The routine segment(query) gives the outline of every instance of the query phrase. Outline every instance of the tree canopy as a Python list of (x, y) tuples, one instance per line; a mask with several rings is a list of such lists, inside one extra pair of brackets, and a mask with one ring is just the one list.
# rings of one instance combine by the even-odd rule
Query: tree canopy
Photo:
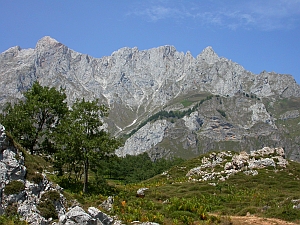
[(58, 127), (57, 130), (55, 141), (58, 151), (55, 156), (55, 168), (61, 172), (65, 171), (70, 175), (75, 175), (76, 179), (80, 179), (83, 173), (84, 177), (84, 183), (83, 192), (87, 192), (88, 178), (89, 171), (97, 170), (99, 162), (104, 158), (109, 156), (121, 144), (118, 140), (110, 136), (108, 132), (105, 131), (101, 119), (103, 116), (107, 116), (108, 108), (103, 105), (99, 105), (97, 100), (90, 102), (83, 99), (75, 102), (68, 114)]
[(66, 100), (66, 95), (63, 89), (57, 90), (55, 88), (43, 87), (36, 81), (30, 89), (24, 93), (24, 100), (19, 100), (14, 104), (8, 103), (0, 117), (0, 121), (13, 136), (21, 144), (32, 153), (38, 151), (45, 150), (49, 150), (49, 139), (51, 139), (51, 135), (68, 111)]

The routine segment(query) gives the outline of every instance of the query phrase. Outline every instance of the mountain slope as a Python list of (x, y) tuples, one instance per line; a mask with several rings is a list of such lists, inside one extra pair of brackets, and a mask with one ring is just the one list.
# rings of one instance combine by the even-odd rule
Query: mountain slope
[[(211, 47), (207, 47), (195, 58), (189, 53), (177, 52), (173, 46), (165, 46), (141, 51), (136, 48), (123, 48), (114, 52), (109, 56), (98, 59), (74, 51), (50, 37), (45, 37), (37, 42), (35, 49), (22, 49), (18, 47), (13, 47), (0, 54), (0, 106), (16, 98), (22, 98), (22, 92), (30, 88), (33, 82), (37, 80), (43, 85), (49, 86), (64, 87), (70, 104), (77, 98), (93, 99), (98, 98), (111, 108), (108, 123), (110, 132), (119, 136), (127, 134), (154, 114), (163, 111), (182, 111), (190, 109), (206, 97), (211, 95), (220, 96), (211, 99), (193, 109), (193, 115), (187, 113), (185, 118), (168, 119), (148, 124), (148, 134), (141, 130), (132, 136), (136, 141), (129, 140), (120, 154), (135, 154), (146, 151), (155, 158), (176, 155), (184, 155), (189, 157), (211, 150), (232, 147), (237, 150), (244, 148), (248, 151), (255, 148), (265, 146), (263, 142), (270, 142), (271, 146), (283, 146), (291, 159), (298, 159), (299, 152), (298, 135), (294, 131), (291, 139), (287, 134), (291, 132), (282, 125), (278, 127), (278, 118), (267, 111), (274, 109), (279, 99), (288, 99), (295, 98), (297, 103), (300, 96), (300, 88), (292, 76), (266, 72), (256, 75), (246, 70), (241, 66), (225, 58), (220, 58)], [(292, 126), (295, 131), (294, 127), (298, 117), (294, 117)]]

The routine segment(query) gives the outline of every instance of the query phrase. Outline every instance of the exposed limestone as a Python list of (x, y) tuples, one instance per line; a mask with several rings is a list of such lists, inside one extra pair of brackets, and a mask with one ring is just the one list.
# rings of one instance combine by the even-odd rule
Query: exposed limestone
[(192, 113), (188, 116), (186, 116), (182, 119), (185, 121), (185, 126), (189, 129), (193, 131), (198, 131), (202, 125), (203, 123), (203, 122), (199, 116), (199, 114), (197, 111)]
[(101, 223), (103, 225), (109, 225), (113, 224), (114, 220), (113, 218), (100, 211), (100, 210), (94, 207), (89, 207), (88, 210), (89, 215), (90, 215), (97, 220), (97, 224)]
[[(62, 188), (59, 186), (52, 183), (46, 178), (45, 174), (41, 174), (43, 179), (40, 183), (36, 184), (25, 179), (26, 169), (24, 165), (24, 158), (21, 152), (20, 152), (11, 144), (6, 136), (4, 127), (0, 124), (0, 150), (1, 148), (0, 157), (0, 187), (1, 199), (0, 212), (3, 213), (8, 206), (14, 204), (17, 206), (17, 213), (25, 220), (30, 224), (35, 225), (50, 225), (52, 222), (52, 218), (47, 219), (42, 216), (38, 208), (38, 204), (42, 201), (42, 195), (50, 191), (54, 191), (60, 193), (60, 199), (55, 201), (54, 206), (59, 219), (59, 225), (76, 224), (80, 225), (84, 224), (89, 225), (113, 225), (114, 219), (103, 213), (98, 209), (93, 207), (89, 208), (87, 214), (81, 207), (76, 206), (66, 213), (65, 205), (66, 201), (62, 193)], [(24, 183), (24, 190), (14, 194), (5, 194), (4, 189), (10, 182), (15, 180)], [(122, 224), (116, 221), (116, 224)]]
[(64, 215), (62, 215), (59, 219), (59, 225), (74, 225), (78, 224), (85, 225), (97, 225), (97, 221), (90, 215), (84, 211), (81, 207), (77, 206), (76, 206), (70, 210)]
[(200, 53), (201, 54), (197, 56), (197, 60), (200, 60), (205, 62), (209, 64), (213, 64), (219, 61), (220, 59), (216, 53), (214, 51), (211, 46), (207, 47)]
[[(0, 167), (1, 201), (1, 206), (2, 212), (7, 207), (12, 204), (16, 204), (18, 214), (25, 220), (30, 224), (49, 224), (51, 221), (51, 219), (48, 220), (41, 216), (37, 206), (40, 201), (43, 194), (48, 191), (54, 191), (61, 192), (62, 190), (59, 186), (55, 185), (46, 178), (43, 173), (43, 180), (38, 184), (33, 183), (25, 180), (26, 168), (24, 164), (24, 158), (21, 152), (17, 150), (14, 146), (10, 144), (8, 139), (5, 133), (5, 128), (0, 124), (0, 147), (1, 151), (0, 156)], [(15, 180), (24, 183), (25, 189), (18, 193), (12, 194), (6, 194), (3, 191), (10, 182)], [(60, 194), (60, 198), (55, 204), (55, 208), (58, 215), (63, 215), (65, 212), (65, 208), (64, 206), (65, 200), (62, 194)]]
[[(224, 98), (204, 103), (201, 108), (172, 125), (165, 125), (161, 122), (147, 125), (127, 140), (124, 147), (117, 151), (118, 155), (124, 156), (128, 154), (134, 155), (146, 152), (154, 158), (169, 156), (174, 151), (189, 150), (192, 156), (215, 149), (222, 149), (221, 142), (230, 141), (240, 143), (239, 148), (245, 149), (249, 152), (255, 147), (253, 138), (259, 139), (268, 136), (268, 143), (273, 146), (284, 146), (290, 158), (296, 160), (300, 160), (299, 149), (296, 145), (297, 139), (289, 140), (283, 137), (275, 124), (276, 119), (267, 112), (264, 102), (257, 99), (267, 98), (271, 99), (295, 97), (300, 97), (300, 87), (290, 75), (279, 74), (264, 71), (257, 75), (246, 70), (240, 65), (225, 58), (219, 57), (210, 46), (206, 48), (195, 58), (189, 53), (178, 52), (173, 46), (163, 46), (146, 50), (125, 47), (114, 52), (110, 55), (97, 59), (85, 54), (78, 53), (50, 37), (45, 37), (38, 41), (34, 49), (22, 49), (18, 46), (11, 48), (0, 54), (0, 111), (5, 103), (22, 98), (22, 93), (30, 88), (35, 81), (39, 81), (44, 86), (65, 88), (69, 104), (82, 97), (87, 100), (98, 99), (110, 107), (109, 117), (106, 121), (110, 132), (119, 136), (126, 134), (137, 127), (139, 122), (144, 121), (154, 113), (163, 110), (183, 110), (183, 105), (176, 101), (190, 95), (196, 96), (200, 93), (219, 95)], [(282, 115), (281, 119), (289, 119), (298, 117), (296, 110)], [(250, 94), (251, 98), (240, 97), (244, 93)], [(160, 146), (160, 143), (170, 143), (170, 147)], [(220, 109), (226, 113), (226, 117), (220, 115)], [(228, 95), (228, 101), (222, 102)]]
[[(263, 147), (265, 148), (255, 151), (253, 151), (249, 154), (245, 152), (242, 152), (238, 154), (230, 151), (226, 152), (221, 152), (217, 153), (213, 152), (207, 157), (202, 157), (201, 165), (190, 170), (186, 175), (190, 181), (200, 181), (215, 180), (224, 181), (230, 177), (233, 174), (240, 172), (243, 172), (247, 175), (253, 175), (253, 176), (258, 174), (258, 169), (267, 168), (271, 167), (275, 169), (281, 168), (285, 168), (288, 162), (285, 158), (284, 150), (281, 148), (275, 148)], [(217, 166), (223, 168), (219, 171), (213, 169)]]
[(136, 196), (139, 197), (145, 197), (145, 191), (146, 191), (150, 188), (141, 188), (137, 190)]
[(124, 146), (116, 150), (116, 154), (125, 158), (126, 154), (133, 155), (137, 155), (145, 152), (150, 149), (150, 148), (163, 140), (166, 131), (169, 127), (173, 127), (171, 123), (166, 121), (167, 120), (159, 120), (152, 123), (148, 123), (134, 134), (134, 135), (127, 139)]
[(103, 201), (100, 206), (107, 211), (111, 211), (111, 208), (112, 210), (114, 200), (112, 196), (110, 196), (106, 199), (108, 200)]
[(251, 106), (250, 109), (253, 112), (252, 117), (252, 124), (249, 126), (252, 126), (258, 122), (261, 122), (266, 123), (270, 125), (275, 128), (276, 128), (276, 126), (274, 122), (274, 120), (267, 111), (264, 104), (262, 103), (256, 103), (256, 104)]
[[(88, 99), (98, 98), (109, 105), (112, 109), (121, 109), (127, 112), (131, 111), (140, 115), (144, 111), (152, 112), (158, 108), (165, 105), (175, 97), (185, 94), (192, 90), (204, 91), (225, 96), (232, 96), (237, 93), (242, 92), (253, 93), (258, 96), (265, 96), (282, 95), (286, 97), (291, 96), (300, 96), (300, 88), (291, 76), (264, 72), (258, 75), (253, 74), (234, 62), (218, 56), (211, 47), (206, 47), (195, 59), (189, 52), (185, 54), (177, 51), (173, 46), (164, 46), (142, 51), (136, 48), (123, 48), (114, 52), (109, 56), (98, 59), (74, 51), (50, 37), (45, 37), (37, 42), (35, 49), (27, 49), (23, 50), (19, 47), (13, 47), (0, 54), (0, 75), (2, 81), (0, 85), (0, 104), (2, 105), (13, 98), (20, 98), (22, 91), (27, 90), (36, 79), (43, 85), (59, 87), (65, 87), (68, 98), (70, 102), (80, 97)], [(121, 128), (127, 126), (115, 118), (114, 123)], [(121, 116), (122, 112), (115, 111), (114, 114)], [(132, 117), (131, 122), (136, 118)]]
[(280, 118), (282, 120), (294, 119), (299, 117), (299, 110), (291, 110), (293, 111), (288, 111), (281, 115)]
[(145, 222), (136, 221), (132, 222), (132, 224), (137, 225), (161, 225), (159, 223), (151, 222)]

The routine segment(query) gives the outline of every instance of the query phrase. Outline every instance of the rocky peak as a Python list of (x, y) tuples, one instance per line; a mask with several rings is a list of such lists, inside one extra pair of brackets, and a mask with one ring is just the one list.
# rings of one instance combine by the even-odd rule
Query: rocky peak
[(11, 60), (18, 55), (18, 54), (21, 49), (19, 46), (16, 46), (12, 47), (5, 51), (0, 55), (0, 60)]
[(220, 60), (219, 56), (217, 55), (211, 46), (209, 46), (205, 48), (197, 57), (198, 60), (204, 61), (209, 64), (212, 64)]
[[(241, 66), (227, 59), (219, 57), (211, 47), (207, 47), (195, 59), (189, 52), (185, 54), (176, 50), (174, 46), (168, 45), (141, 51), (137, 48), (123, 48), (115, 52), (110, 56), (103, 57), (99, 59), (73, 51), (66, 46), (47, 36), (38, 41), (35, 49), (21, 51), (19, 47), (12, 48), (0, 55), (0, 107), (17, 98), (22, 98), (22, 93), (30, 88), (37, 79), (41, 85), (58, 88), (65, 87), (68, 101), (71, 105), (76, 98), (97, 99), (111, 108), (108, 121), (110, 132), (117, 135), (128, 133), (148, 117), (169, 105), (192, 94), (204, 93), (232, 97), (245, 93), (261, 98), (300, 97), (300, 87), (291, 76), (266, 72), (256, 75), (246, 70)], [(244, 123), (242, 119), (238, 119), (241, 126), (236, 123), (233, 127), (229, 126), (231, 131), (235, 131), (236, 136), (227, 130), (224, 134), (220, 133), (216, 136), (226, 140), (227, 136), (238, 138), (240, 133), (239, 128), (253, 128), (255, 124), (267, 122), (268, 127), (275, 128), (273, 119), (267, 112), (264, 106), (258, 104), (249, 109), (252, 104), (244, 107), (248, 109), (245, 115), (250, 115), (249, 123)], [(212, 121), (207, 117), (203, 124), (202, 133), (206, 133), (205, 137), (211, 137), (211, 131), (218, 132), (217, 127), (225, 127), (230, 117), (217, 121)], [(191, 123), (189, 118), (183, 125), (192, 127), (194, 123), (196, 126), (186, 131), (189, 132), (199, 128), (196, 122)], [(162, 141), (157, 137), (157, 143), (145, 141), (151, 148)], [(228, 108), (232, 113), (226, 115), (235, 115), (232, 121), (239, 118), (238, 114)], [(213, 110), (217, 108), (224, 110), (225, 104), (214, 105)], [(198, 115), (206, 115), (210, 112), (202, 113)], [(160, 135), (164, 132), (155, 130)], [(137, 139), (145, 140), (142, 136)], [(236, 110), (236, 105), (231, 106)], [(143, 150), (139, 146), (138, 151)], [(188, 133), (189, 138), (193, 135)], [(136, 140), (136, 144), (141, 143)]]
[(54, 46), (58, 44), (62, 44), (60, 43), (56, 40), (53, 38), (49, 36), (46, 36), (42, 38), (37, 42), (36, 47), (37, 48), (44, 48), (46, 49), (52, 46)]

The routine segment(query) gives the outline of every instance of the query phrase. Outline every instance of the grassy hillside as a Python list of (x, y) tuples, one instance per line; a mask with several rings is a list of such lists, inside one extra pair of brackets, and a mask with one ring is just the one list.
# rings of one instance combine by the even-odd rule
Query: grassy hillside
[[(258, 170), (258, 175), (254, 176), (245, 175), (242, 171), (232, 176), (227, 180), (223, 182), (213, 180), (198, 182), (190, 182), (185, 175), (192, 168), (198, 165), (203, 156), (197, 158), (187, 161), (180, 166), (173, 167), (164, 175), (159, 175), (142, 183), (128, 186), (118, 186), (120, 193), (116, 198), (114, 212), (120, 216), (124, 221), (130, 222), (136, 220), (145, 221), (150, 220), (165, 224), (219, 224), (229, 224), (230, 216), (237, 215), (244, 216), (248, 213), (263, 217), (279, 218), (288, 221), (300, 222), (300, 210), (293, 208), (293, 200), (300, 199), (300, 164), (295, 162), (290, 162), (286, 169), (277, 169), (271, 168)], [(135, 193), (139, 187), (148, 187), (149, 189), (146, 193), (145, 198), (136, 198)]]

